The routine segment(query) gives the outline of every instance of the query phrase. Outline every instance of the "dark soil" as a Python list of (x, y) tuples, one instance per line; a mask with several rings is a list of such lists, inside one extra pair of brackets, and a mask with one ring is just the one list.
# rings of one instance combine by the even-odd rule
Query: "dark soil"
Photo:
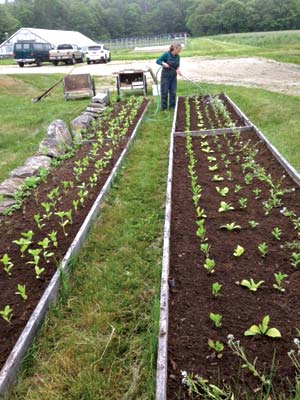
[[(196, 235), (196, 214), (191, 193), (191, 182), (187, 172), (188, 158), (185, 147), (185, 138), (175, 137), (172, 201), (170, 276), (175, 279), (175, 287), (170, 289), (168, 353), (168, 400), (189, 398), (187, 391), (181, 383), (181, 370), (200, 375), (217, 385), (228, 383), (235, 389), (237, 399), (246, 398), (243, 389), (250, 393), (250, 398), (257, 399), (254, 390), (262, 385), (247, 369), (240, 369), (240, 360), (227, 346), (227, 334), (233, 334), (236, 339), (240, 340), (248, 358), (252, 363), (257, 356), (257, 370), (270, 375), (273, 357), (275, 357), (276, 374), (274, 380), (274, 387), (277, 393), (283, 392), (288, 399), (289, 387), (288, 379), (293, 385), (295, 372), (287, 353), (293, 346), (293, 337), (299, 336), (300, 320), (300, 307), (299, 288), (300, 270), (295, 270), (289, 262), (293, 250), (281, 247), (288, 242), (299, 241), (291, 220), (280, 213), (280, 208), (274, 208), (266, 217), (261, 202), (269, 197), (269, 190), (266, 184), (254, 179), (250, 185), (246, 185), (240, 164), (236, 160), (237, 148), (235, 154), (229, 155), (224, 135), (219, 135), (219, 141), (222, 145), (222, 149), (218, 150), (212, 137), (205, 137), (218, 160), (219, 170), (213, 173), (208, 170), (207, 154), (203, 153), (200, 146), (201, 138), (193, 138), (195, 156), (198, 161), (196, 167), (199, 182), (203, 189), (200, 206), (204, 208), (207, 216), (206, 224), (208, 241), (211, 246), (210, 257), (216, 261), (215, 273), (208, 275), (203, 266), (205, 258), (199, 248), (200, 240)], [(254, 131), (241, 133), (241, 142), (250, 140), (258, 142), (256, 160), (271, 174), (273, 181), (279, 181), (286, 173)], [(247, 337), (243, 334), (251, 325), (260, 323), (265, 315), (270, 315), (270, 327), (277, 327), (281, 332), (283, 338), (275, 339), (264, 337)], [(289, 176), (285, 176), (281, 185), (285, 188), (297, 188), (283, 197), (284, 206), (300, 215), (300, 190)], [(283, 285), (287, 290), (283, 294), (273, 288), (274, 273), (279, 271), (288, 274), (288, 278)], [(237, 285), (237, 281), (252, 278), (256, 281), (265, 280), (256, 293)], [(219, 340), (225, 345), (222, 358), (216, 358), (208, 344), (208, 339)], [(216, 329), (208, 316), (211, 312), (222, 314), (222, 328)], [(233, 182), (226, 178), (226, 168), (220, 156), (223, 152), (231, 162), (229, 168), (232, 172)], [(220, 226), (234, 221), (243, 228), (239, 231), (230, 232), (219, 228)], [(222, 200), (229, 202), (235, 207), (234, 211), (219, 213), (218, 209)], [(212, 297), (211, 286), (215, 281), (222, 284), (221, 295), (216, 298)], [(268, 246), (268, 255), (263, 258), (257, 249), (258, 243), (266, 242)], [(276, 226), (282, 229), (282, 238), (279, 242), (273, 238), (271, 232)], [(234, 250), (238, 244), (245, 248), (245, 253), (239, 259), (233, 256)], [(217, 193), (216, 186), (229, 188), (229, 195), (224, 198)], [(240, 209), (238, 199), (245, 196), (248, 200), (247, 209)], [(215, 173), (225, 177), (224, 182), (212, 182), (212, 178)], [(186, 125), (180, 108), (177, 126)], [(255, 230), (250, 227), (248, 220), (256, 220), (260, 224)], [(260, 199), (255, 199), (253, 191), (256, 187), (262, 190)], [(239, 193), (234, 193), (234, 187), (237, 183), (243, 187)]]
[[(44, 211), (40, 204), (49, 201), (47, 196), (53, 188), (58, 187), (62, 197), (58, 203), (57, 211), (66, 211), (73, 208), (72, 201), (77, 198), (78, 188), (75, 180), (75, 186), (67, 192), (63, 191), (62, 181), (74, 180), (73, 169), (75, 161), (81, 159), (87, 155), (91, 149), (92, 144), (83, 144), (78, 150), (76, 155), (63, 162), (50, 173), (46, 183), (41, 183), (36, 191), (24, 201), (22, 209), (15, 212), (10, 216), (1, 218), (0, 231), (1, 240), (0, 249), (0, 258), (7, 252), (14, 265), (11, 278), (0, 267), (0, 311), (8, 304), (13, 310), (13, 316), (10, 324), (0, 318), (0, 368), (3, 365), (48, 284), (56, 270), (58, 263), (63, 257), (77, 233), (106, 180), (124, 148), (148, 102), (144, 100), (135, 118), (126, 135), (114, 149), (112, 158), (101, 174), (96, 185), (90, 191), (83, 207), (79, 206), (77, 212), (72, 212), (73, 224), (66, 226), (67, 236), (64, 235), (57, 216), (52, 215), (43, 228), (39, 230), (33, 218), (36, 213), (43, 215)], [(54, 256), (47, 265), (44, 261), (40, 266), (45, 267), (45, 272), (41, 275), (40, 279), (36, 279), (33, 265), (25, 264), (33, 258), (27, 254), (24, 258), (20, 257), (19, 247), (11, 241), (21, 238), (21, 233), (32, 229), (34, 233), (32, 248), (38, 248), (37, 243), (42, 240), (52, 231), (57, 231), (58, 248), (50, 247), (49, 251), (56, 252)], [(92, 162), (82, 176), (80, 183), (87, 182), (94, 171), (94, 164)], [(28, 299), (24, 302), (19, 295), (15, 294), (18, 284), (25, 285)], [(111, 142), (107, 141), (95, 160), (103, 158), (104, 152), (112, 148)]]
[[(212, 97), (208, 96), (202, 97), (196, 96), (194, 97), (189, 97), (191, 123), (190, 130), (193, 131), (206, 130), (210, 129), (227, 128), (229, 127), (220, 111), (214, 112), (212, 105)], [(178, 105), (177, 118), (175, 128), (175, 132), (184, 132), (186, 129), (185, 118), (186, 112), (185, 101), (185, 97), (178, 97)], [(237, 113), (231, 105), (227, 101), (223, 93), (219, 95), (213, 97), (218, 99), (225, 107), (230, 116), (232, 121), (236, 127), (241, 127), (245, 126), (245, 122)], [(199, 121), (198, 119), (197, 112), (200, 112), (203, 118), (203, 122), (204, 126), (202, 128), (198, 126)], [(197, 107), (195, 103), (195, 99), (199, 99), (199, 106)]]

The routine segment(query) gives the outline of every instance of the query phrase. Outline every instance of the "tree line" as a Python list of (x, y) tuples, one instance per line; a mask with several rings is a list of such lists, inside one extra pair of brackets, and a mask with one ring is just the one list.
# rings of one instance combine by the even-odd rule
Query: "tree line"
[(71, 0), (17, 0), (10, 2), (6, 0), (6, 4), (0, 4), (0, 42), (21, 27), (33, 27), (37, 28), (71, 30), (79, 31), (97, 41), (111, 38), (140, 36), (178, 32), (188, 32), (194, 36), (224, 33), (293, 29), (300, 29), (300, 0)]

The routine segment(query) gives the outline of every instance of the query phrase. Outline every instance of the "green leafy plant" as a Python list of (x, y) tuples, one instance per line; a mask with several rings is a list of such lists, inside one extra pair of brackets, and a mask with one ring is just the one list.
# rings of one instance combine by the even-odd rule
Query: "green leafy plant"
[(201, 252), (202, 252), (208, 257), (211, 246), (207, 243), (202, 243), (201, 242), (200, 247)]
[(206, 258), (204, 265), (204, 267), (209, 274), (213, 273), (214, 271), (215, 266), (215, 262), (214, 259)]
[(220, 206), (218, 210), (220, 212), (224, 212), (232, 210), (234, 210), (234, 208), (231, 204), (224, 201), (221, 201)]
[(247, 330), (244, 333), (245, 337), (246, 336), (265, 335), (272, 338), (278, 338), (282, 337), (280, 331), (276, 328), (270, 328), (269, 325), (270, 318), (267, 314), (263, 319), (261, 324), (257, 325), (253, 325)]
[(286, 289), (282, 287), (282, 284), (285, 278), (289, 277), (288, 276), (287, 274), (284, 274), (280, 272), (276, 273), (274, 273), (274, 275), (276, 283), (274, 284), (273, 285), (274, 288), (282, 292), (286, 291), (284, 290)]
[(27, 300), (28, 297), (26, 293), (26, 289), (25, 285), (18, 284), (17, 287), (17, 292), (15, 292), (15, 294), (20, 295), (24, 301)]
[(297, 269), (300, 262), (300, 253), (293, 252), (290, 259), (291, 265), (296, 269)]
[(232, 172), (227, 170), (226, 173), (227, 178), (230, 182), (231, 181), (233, 180), (232, 173)]
[(260, 197), (260, 193), (261, 195), (262, 190), (258, 188), (254, 188), (256, 189), (253, 189), (253, 192), (255, 196), (255, 199), (259, 199)]
[(220, 314), (216, 314), (211, 312), (209, 316), (211, 320), (214, 324), (216, 328), (220, 328), (222, 326), (222, 322), (221, 321), (222, 319), (222, 315)]
[(256, 283), (255, 282), (251, 277), (250, 280), (244, 279), (239, 283), (241, 287), (242, 286), (243, 286), (247, 288), (251, 291), (256, 292), (259, 287), (265, 282), (262, 280)]
[(54, 247), (58, 247), (57, 234), (57, 232), (55, 231), (53, 231), (48, 234), (48, 235), (50, 239), (51, 240)]
[(45, 271), (45, 268), (41, 268), (37, 265), (35, 265), (35, 269), (36, 279), (40, 279), (41, 274)]
[(11, 261), (11, 260), (7, 253), (6, 252), (0, 260), (3, 264), (4, 266), (4, 270), (10, 277), (12, 274), (12, 272), (11, 271), (14, 265)]
[(220, 195), (224, 197), (228, 195), (227, 194), (229, 193), (229, 188), (227, 187), (221, 188), (217, 186), (216, 189), (216, 190)]
[(43, 218), (47, 218), (45, 219), (49, 220), (52, 214), (52, 213), (51, 209), (55, 207), (55, 202), (51, 203), (53, 202), (42, 202), (41, 205), (43, 208), (45, 213), (43, 214)]
[(261, 242), (258, 246), (258, 249), (260, 253), (263, 256), (261, 257), (265, 257), (267, 255), (268, 251), (268, 246), (264, 241), (262, 244)]
[(0, 310), (0, 315), (6, 322), (10, 323), (11, 321), (11, 319), (13, 315), (12, 311), (13, 311), (9, 305), (6, 305), (3, 310)]
[(215, 342), (211, 339), (208, 339), (208, 344), (211, 349), (217, 354), (217, 358), (221, 358), (222, 356), (222, 352), (224, 349), (224, 344), (221, 342), (217, 340)]
[(219, 282), (214, 282), (212, 285), (212, 293), (214, 297), (218, 297), (216, 296), (220, 295), (221, 287), (222, 289), (222, 284), (218, 283)]
[(49, 258), (53, 256), (54, 254), (53, 252), (49, 252), (48, 249), (48, 248), (50, 244), (51, 243), (49, 238), (47, 237), (46, 236), (43, 240), (38, 242), (38, 245), (42, 247), (43, 251), (43, 255), (47, 263), (51, 262), (50, 261)]
[(36, 223), (39, 229), (42, 230), (42, 228), (46, 225), (43, 223), (43, 219), (39, 213), (38, 213), (34, 215), (34, 220)]
[(227, 229), (229, 231), (240, 230), (241, 228), (241, 226), (236, 224), (235, 222), (231, 222), (233, 223), (228, 223), (219, 227), (222, 229)]
[(251, 228), (255, 229), (259, 224), (257, 221), (253, 220), (249, 220), (248, 222)]
[(236, 257), (240, 257), (244, 254), (245, 250), (244, 247), (243, 247), (239, 245), (238, 244), (234, 251), (233, 255)]
[(201, 207), (197, 207), (196, 210), (197, 216), (199, 219), (206, 218), (207, 218), (207, 214), (206, 216), (205, 211), (202, 207), (202, 210)]
[(246, 198), (240, 198), (239, 201), (240, 208), (243, 209), (247, 208), (248, 199)]
[(279, 241), (280, 241), (282, 233), (282, 231), (279, 227), (275, 227), (272, 231), (272, 234), (275, 239)]
[(216, 164), (213, 165), (208, 167), (209, 171), (213, 171), (213, 172), (217, 170), (218, 170), (218, 165)]
[(62, 227), (64, 235), (67, 236), (68, 236), (68, 234), (65, 229), (66, 225), (72, 223), (72, 210), (68, 210), (70, 211), (61, 211), (55, 212), (55, 216), (56, 215), (60, 218), (59, 225)]
[(206, 230), (204, 224), (205, 226), (205, 219), (199, 219), (201, 220), (197, 220), (196, 222), (198, 226), (196, 233), (196, 234), (201, 240), (202, 241), (206, 240), (205, 239), (206, 234)]
[(242, 186), (237, 184), (236, 184), (234, 188), (234, 193), (238, 193), (242, 188)]
[(214, 175), (212, 179), (213, 182), (219, 182), (224, 180), (224, 178), (223, 177), (218, 175)]
[(17, 244), (20, 248), (21, 253), (21, 257), (24, 257), (24, 254), (25, 252), (32, 243), (32, 239), (34, 234), (32, 230), (30, 230), (26, 232), (22, 232), (21, 235), (22, 237), (18, 240), (14, 240), (13, 243)]

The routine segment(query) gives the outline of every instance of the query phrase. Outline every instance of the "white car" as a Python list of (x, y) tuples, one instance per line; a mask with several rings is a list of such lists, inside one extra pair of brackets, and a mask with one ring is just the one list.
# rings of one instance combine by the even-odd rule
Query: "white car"
[(101, 61), (106, 63), (110, 61), (111, 59), (110, 53), (109, 49), (104, 46), (99, 44), (100, 45), (97, 45), (89, 46), (86, 53), (86, 58), (87, 64), (99, 62), (101, 62)]

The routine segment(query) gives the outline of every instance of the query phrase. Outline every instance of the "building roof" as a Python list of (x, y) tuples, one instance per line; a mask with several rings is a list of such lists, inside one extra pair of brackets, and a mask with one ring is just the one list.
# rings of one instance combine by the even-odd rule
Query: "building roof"
[(13, 43), (22, 40), (33, 40), (38, 41), (47, 42), (55, 46), (64, 43), (75, 44), (81, 47), (85, 47), (97, 44), (96, 42), (84, 35), (77, 31), (52, 30), (33, 28), (27, 28), (25, 27), (20, 29), (8, 38), (0, 45), (0, 50), (2, 46), (3, 47), (12, 47)]

